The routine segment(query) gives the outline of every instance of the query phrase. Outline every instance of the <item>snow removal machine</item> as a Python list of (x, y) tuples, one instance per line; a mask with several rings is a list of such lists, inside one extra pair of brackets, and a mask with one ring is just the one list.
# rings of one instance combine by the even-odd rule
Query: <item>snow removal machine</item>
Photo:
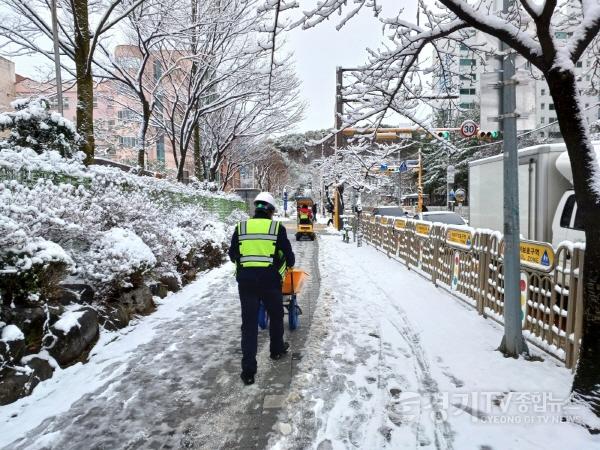
[(297, 211), (297, 231), (295, 235), (297, 241), (300, 241), (302, 237), (307, 237), (314, 242), (315, 236), (316, 238), (313, 227), (313, 214), (312, 210), (314, 203), (312, 199), (308, 197), (296, 197)]

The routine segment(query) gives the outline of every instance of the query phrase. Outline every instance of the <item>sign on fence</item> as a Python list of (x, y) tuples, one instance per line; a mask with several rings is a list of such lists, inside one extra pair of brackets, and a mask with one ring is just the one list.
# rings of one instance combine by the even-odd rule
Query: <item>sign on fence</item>
[(428, 223), (417, 222), (415, 226), (415, 233), (420, 236), (423, 237), (429, 237), (430, 230), (432, 226)]
[(390, 218), (386, 216), (383, 216), (381, 219), (380, 223), (383, 225), (388, 225), (390, 220)]
[[(554, 250), (551, 244), (527, 240), (522, 240), (520, 243), (520, 260), (522, 265), (530, 269), (546, 272), (550, 272), (554, 267), (555, 255)], [(504, 256), (504, 241), (502, 241), (500, 245), (500, 254)]]
[(530, 241), (521, 241), (520, 246), (520, 258), (523, 265), (527, 265), (535, 269), (539, 269), (540, 266), (548, 271), (552, 269), (554, 265), (554, 251), (551, 245), (543, 243), (537, 243)]
[(407, 224), (407, 220), (405, 219), (395, 219), (394, 224), (394, 228), (397, 230), (401, 230), (405, 229)]
[(449, 245), (463, 249), (470, 250), (472, 245), (473, 237), (472, 232), (468, 230), (448, 228), (446, 232), (446, 241)]

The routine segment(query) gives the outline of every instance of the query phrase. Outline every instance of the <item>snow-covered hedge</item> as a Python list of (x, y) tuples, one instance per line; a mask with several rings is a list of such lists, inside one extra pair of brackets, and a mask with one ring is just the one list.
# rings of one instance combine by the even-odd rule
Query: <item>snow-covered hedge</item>
[[(207, 244), (214, 248), (222, 248), (227, 242), (231, 226), (240, 218), (237, 212), (228, 220), (220, 220), (218, 216), (244, 204), (230, 194), (216, 193), (157, 179), (128, 174), (111, 167), (92, 166), (88, 169), (81, 164), (81, 158), (64, 159), (55, 150), (39, 154), (29, 149), (0, 149), (0, 293), (4, 300), (29, 302), (46, 301), (50, 293), (45, 285), (67, 271), (86, 281), (102, 296), (109, 297), (121, 290), (138, 286), (143, 278), (180, 277)], [(15, 286), (23, 286), (23, 292), (17, 291)], [(26, 174), (36, 175), (31, 180)]]
[(11, 106), (17, 111), (0, 114), (0, 131), (11, 130), (8, 138), (0, 145), (7, 148), (21, 147), (30, 148), (39, 153), (49, 150), (55, 150), (63, 156), (71, 156), (76, 150), (80, 138), (73, 123), (56, 112), (51, 111), (49, 101), (42, 97), (33, 97), (28, 99), (20, 99), (12, 102)]

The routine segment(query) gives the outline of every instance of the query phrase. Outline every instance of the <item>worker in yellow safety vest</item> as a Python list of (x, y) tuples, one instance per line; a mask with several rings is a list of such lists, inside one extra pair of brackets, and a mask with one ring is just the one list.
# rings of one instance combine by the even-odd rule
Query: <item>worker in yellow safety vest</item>
[(283, 322), (284, 313), (282, 291), (282, 283), (287, 267), (291, 268), (295, 263), (295, 257), (285, 228), (280, 222), (274, 221), (275, 203), (273, 196), (267, 192), (261, 192), (254, 201), (255, 213), (253, 218), (238, 223), (232, 237), (229, 256), (236, 265), (236, 275), (241, 305), (242, 324), (241, 329), (242, 366), (241, 379), (247, 385), (254, 384), (257, 367), (256, 356), (257, 350), (258, 318), (259, 304), (263, 303), (269, 316), (270, 354), (272, 359), (279, 360), (288, 352), (289, 344), (283, 340), (284, 329)]

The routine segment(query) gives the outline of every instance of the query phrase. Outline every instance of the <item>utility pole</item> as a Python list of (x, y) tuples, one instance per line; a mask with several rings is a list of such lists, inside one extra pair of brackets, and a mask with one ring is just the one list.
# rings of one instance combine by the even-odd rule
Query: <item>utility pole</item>
[[(520, 240), (518, 178), (517, 117), (516, 111), (516, 103), (515, 56), (513, 50), (501, 42), (502, 57), (501, 88), (502, 95), (501, 109), (499, 118), (503, 128), (503, 149), (504, 159), (503, 163), (504, 227), (504, 261), (503, 265), (504, 285), (504, 335), (499, 349), (507, 356), (517, 357), (528, 353), (528, 349), (522, 333), (520, 294)], [(503, 12), (508, 14), (510, 5), (515, 0), (503, 0)]]
[(423, 198), (422, 175), (422, 155), (421, 148), (419, 148), (418, 155), (418, 186), (417, 188), (418, 194), (417, 213), (421, 213), (423, 210)]
[(58, 33), (57, 6), (57, 0), (52, 0), (51, 7), (51, 14), (53, 38), (54, 49), (55, 71), (56, 84), (57, 94), (57, 103), (58, 111), (62, 116), (64, 112), (63, 107), (62, 82), (60, 59), (60, 53)]
[[(334, 160), (337, 164), (337, 149), (343, 145), (342, 123), (343, 111), (343, 100), (342, 96), (343, 80), (343, 69), (337, 65), (336, 70), (336, 88), (335, 111), (335, 120), (334, 124), (336, 131), (334, 147)], [(334, 181), (334, 199), (333, 222), (333, 226), (338, 230), (340, 229), (339, 210), (340, 202), (337, 181)]]

